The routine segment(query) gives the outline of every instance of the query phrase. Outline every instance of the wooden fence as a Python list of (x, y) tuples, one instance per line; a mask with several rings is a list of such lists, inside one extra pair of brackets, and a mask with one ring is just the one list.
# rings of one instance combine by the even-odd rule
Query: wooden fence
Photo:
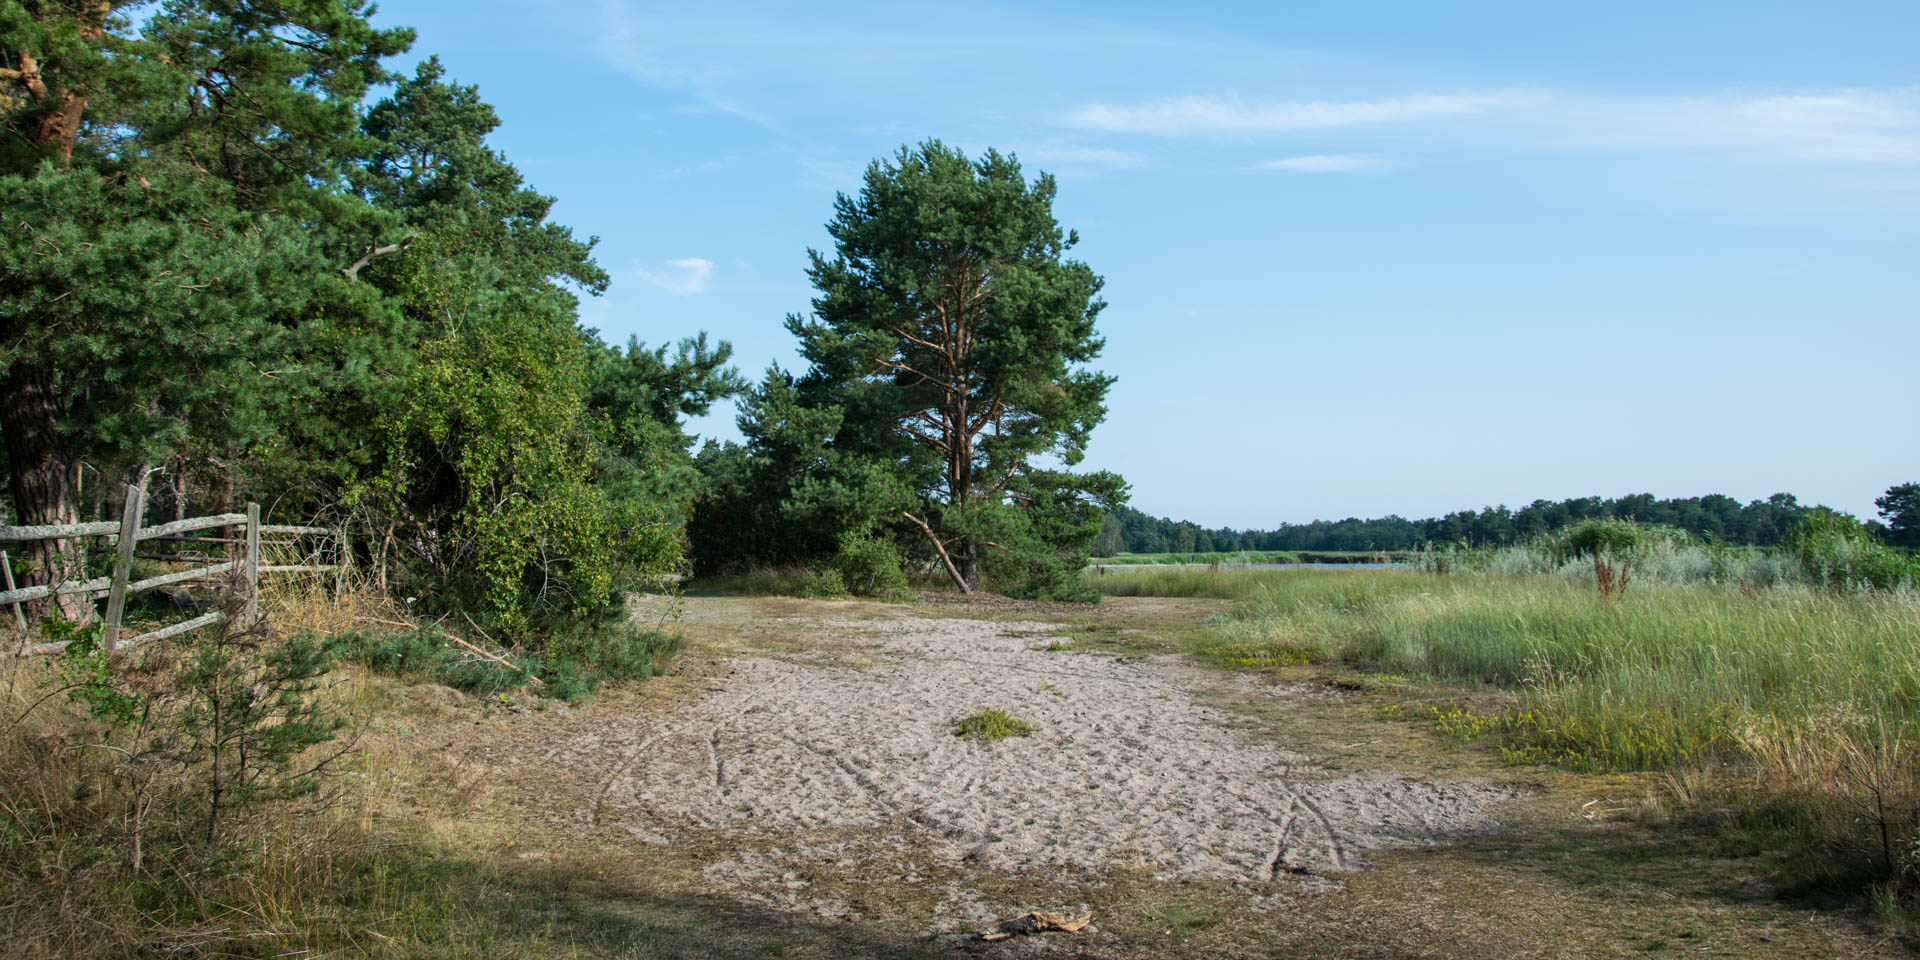
[[(259, 577), (263, 574), (306, 572), (322, 573), (342, 569), (342, 564), (267, 565), (261, 562), (262, 535), (278, 535), (339, 537), (339, 532), (323, 527), (261, 524), (259, 504), (247, 503), (246, 513), (230, 513), (184, 519), (144, 528), (144, 490), (129, 484), (121, 520), (66, 525), (0, 526), (0, 542), (101, 537), (119, 548), (110, 576), (16, 588), (7, 556), (0, 552), (0, 570), (5, 570), (5, 590), (0, 592), (0, 604), (12, 605), (14, 620), (24, 633), (25, 620), (19, 604), (29, 601), (78, 594), (94, 597), (105, 594), (108, 600), (101, 636), (101, 649), (110, 652), (150, 641), (166, 639), (227, 620), (227, 613), (214, 611), (124, 640), (119, 637), (127, 597), (161, 587), (235, 574), (243, 595), (238, 619), (244, 627), (258, 620)], [(132, 562), (140, 542), (217, 543), (242, 547), (237, 558), (139, 580), (131, 580)], [(194, 537), (185, 535), (212, 528), (244, 528), (240, 537)], [(25, 646), (22, 655), (59, 652), (71, 641)], [(140, 554), (142, 558), (181, 563), (202, 558)]]

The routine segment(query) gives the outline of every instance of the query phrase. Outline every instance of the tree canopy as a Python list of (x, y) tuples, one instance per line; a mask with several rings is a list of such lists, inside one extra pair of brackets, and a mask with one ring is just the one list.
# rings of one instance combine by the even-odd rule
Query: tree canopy
[(1920, 483), (1910, 482), (1892, 486), (1874, 502), (1887, 528), (1886, 538), (1894, 545), (1920, 551)]

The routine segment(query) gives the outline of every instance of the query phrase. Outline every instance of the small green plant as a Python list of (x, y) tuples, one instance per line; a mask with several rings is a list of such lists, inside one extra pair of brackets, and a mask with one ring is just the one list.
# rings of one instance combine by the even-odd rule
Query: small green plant
[[(176, 809), (192, 811), (190, 836), (204, 851), (213, 851), (225, 825), (240, 813), (259, 804), (307, 795), (318, 789), (320, 773), (339, 753), (314, 761), (301, 758), (309, 749), (332, 740), (344, 722), (322, 710), (318, 696), (320, 682), (329, 669), (329, 655), (308, 637), (275, 638), (264, 624), (240, 630), (222, 623), (179, 658), (162, 649), (142, 650), (143, 660), (110, 657), (99, 648), (97, 628), (66, 631), (73, 642), (63, 653), (56, 680), (98, 726), (103, 742), (123, 759), (112, 768), (111, 788), (135, 796), (135, 812), (153, 805), (157, 796)], [(136, 870), (141, 856), (143, 823), (131, 823)]]
[(964, 740), (982, 740), (994, 742), (1010, 737), (1030, 735), (1033, 729), (1031, 724), (999, 708), (989, 707), (978, 710), (956, 722), (954, 735)]

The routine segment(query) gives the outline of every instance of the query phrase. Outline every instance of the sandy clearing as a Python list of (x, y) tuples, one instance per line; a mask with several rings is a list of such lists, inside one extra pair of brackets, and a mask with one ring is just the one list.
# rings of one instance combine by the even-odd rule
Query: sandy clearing
[[(1209, 676), (1177, 657), (1130, 658), (1044, 649), (1050, 625), (904, 617), (825, 623), (872, 665), (858, 667), (767, 657), (739, 658), (732, 675), (692, 702), (663, 713), (615, 718), (545, 752), (547, 762), (606, 771), (592, 809), (576, 811), (575, 818), (622, 830), (640, 843), (671, 843), (682, 832), (722, 830), (769, 843), (801, 831), (846, 827), (894, 834), (952, 864), (999, 870), (1146, 866), (1164, 879), (1272, 880), (1277, 874), (1355, 870), (1369, 851), (1442, 842), (1491, 829), (1490, 808), (1513, 793), (1478, 780), (1416, 780), (1384, 771), (1327, 777), (1308, 758), (1248, 739), (1233, 728), (1236, 716), (1195, 702)], [(988, 744), (956, 739), (953, 721), (983, 706), (1002, 707), (1033, 723), (1035, 735)]]

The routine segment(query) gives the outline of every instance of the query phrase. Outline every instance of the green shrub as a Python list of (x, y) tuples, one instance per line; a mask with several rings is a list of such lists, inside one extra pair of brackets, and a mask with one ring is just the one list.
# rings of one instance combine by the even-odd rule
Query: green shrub
[(900, 552), (892, 542), (863, 533), (847, 533), (839, 539), (838, 550), (833, 559), (833, 566), (842, 579), (846, 591), (854, 595), (896, 600), (911, 599), (912, 593), (903, 569), (903, 560)]
[(1863, 525), (1849, 515), (1825, 509), (1816, 509), (1808, 513), (1787, 537), (1787, 547), (1799, 561), (1802, 575), (1810, 584), (1836, 590), (1846, 590), (1865, 586), (1884, 591), (1920, 585), (1920, 563), (1883, 544)]
[(841, 597), (848, 594), (847, 586), (839, 570), (830, 568), (829, 569), (814, 571), (801, 588), (800, 596), (810, 598), (820, 598)]
[(475, 658), (456, 647), (443, 632), (431, 629), (391, 632), (361, 629), (348, 631), (326, 640), (326, 647), (330, 654), (343, 660), (362, 664), (376, 671), (418, 682), (435, 682), (464, 691), (482, 694), (498, 693), (526, 685), (532, 673), (527, 668), (516, 669), (496, 662)]
[(246, 629), (220, 623), (179, 653), (156, 644), (130, 654), (135, 660), (118, 660), (102, 651), (97, 627), (70, 631), (56, 670), (60, 688), (97, 725), (101, 741), (121, 759), (108, 770), (111, 790), (130, 791), (179, 815), (172, 838), (153, 837), (155, 853), (171, 842), (202, 854), (216, 854), (231, 820), (260, 804), (304, 796), (317, 791), (322, 770), (340, 755), (299, 763), (308, 749), (333, 740), (344, 721), (323, 711), (318, 695), (321, 679), (330, 669), (330, 655), (308, 636), (277, 637), (261, 624)]
[(550, 642), (546, 659), (550, 662), (576, 664), (588, 674), (606, 681), (644, 679), (662, 674), (680, 649), (681, 639), (676, 635), (622, 621), (591, 633)]
[(1649, 539), (1639, 526), (1629, 521), (1610, 518), (1592, 518), (1568, 527), (1557, 537), (1556, 552), (1560, 559), (1591, 558), (1597, 555), (1612, 556), (1626, 556), (1647, 547)]

